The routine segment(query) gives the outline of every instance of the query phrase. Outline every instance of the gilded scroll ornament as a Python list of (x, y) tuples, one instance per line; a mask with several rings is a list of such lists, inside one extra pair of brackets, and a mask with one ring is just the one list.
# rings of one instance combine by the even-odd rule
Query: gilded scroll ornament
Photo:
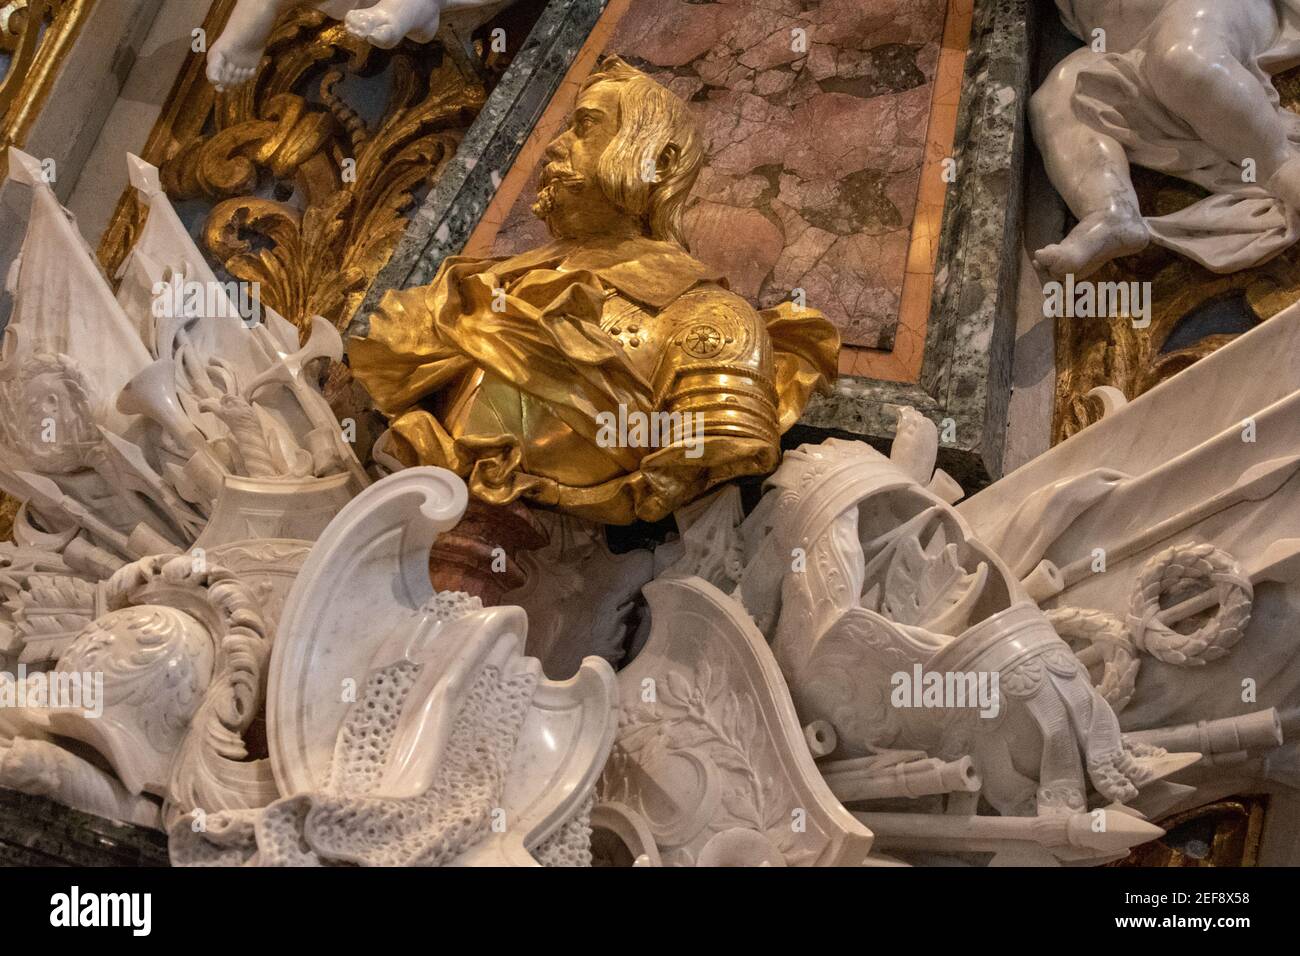
[[(403, 44), (390, 51), (375, 49), (318, 10), (300, 5), (279, 19), (253, 77), (233, 92), (217, 95), (203, 78), (204, 55), (196, 52), (187, 64), (144, 157), (159, 164), (166, 193), (175, 201), (199, 200), (209, 207), (202, 229), (203, 247), (236, 279), (259, 284), (261, 301), (299, 326), (309, 325), (312, 315), (321, 315), (342, 328), (403, 234), (410, 208), (453, 156), (463, 134), (486, 100), (486, 87), (432, 47)], [(113, 270), (137, 233), (144, 214), (125, 199), (100, 248), (101, 260)], [(388, 96), (378, 120), (367, 120), (348, 99), (348, 81), (376, 76), (389, 71)], [(220, 0), (204, 28), (215, 36), (233, 4)], [(488, 71), (501, 68), (499, 55)]]
[(43, 107), (57, 74), (79, 31), (92, 9), (95, 0), (0, 0), (0, 53), (8, 57), (7, 69), (0, 70), (0, 176), (8, 164), (2, 147), (10, 145), (23, 145), (30, 127)]
[(606, 523), (658, 520), (728, 478), (771, 471), (779, 457), (779, 436), (796, 421), (812, 391), (834, 377), (840, 337), (817, 311), (788, 304), (760, 312), (726, 288), (725, 280), (687, 252), (681, 239), (680, 212), (703, 163), (701, 142), (684, 102), (648, 77), (612, 56), (585, 82), (569, 124), (547, 148), (536, 212), (555, 238), (541, 247), (504, 259), (449, 258), (431, 286), (388, 292), (370, 321), (369, 335), (349, 347), (354, 373), (391, 421), (389, 451), (407, 463), (437, 464), (467, 477), (476, 496), (495, 505), (522, 499)]

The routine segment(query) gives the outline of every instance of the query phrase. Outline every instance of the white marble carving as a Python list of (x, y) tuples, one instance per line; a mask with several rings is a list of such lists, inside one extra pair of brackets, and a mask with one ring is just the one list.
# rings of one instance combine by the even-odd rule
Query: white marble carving
[(642, 587), (654, 577), (655, 557), (650, 551), (639, 549), (615, 555), (607, 547), (602, 527), (572, 517), (539, 511), (535, 514), (550, 538), (545, 548), (520, 554), (519, 566), (528, 577), (524, 585), (503, 595), (503, 601), (523, 607), (528, 617), (528, 653), (542, 661), (546, 674), (556, 680), (576, 674), (585, 657), (596, 654), (617, 668), (632, 637), (632, 623)]
[[(30, 159), (16, 152), (10, 168), (33, 191), (33, 228), (9, 283), (18, 303), (0, 362), (0, 486), (23, 498), (12, 544), (0, 545), (0, 670), (29, 665), (20, 702), (0, 708), (0, 785), (169, 832), (175, 863), (571, 866), (601, 859), (643, 865), (764, 866), (953, 862), (1096, 865), (1160, 834), (1155, 816), (1247, 790), (1281, 796), (1299, 787), (1300, 657), (1291, 638), (1300, 595), (1300, 308), (1285, 312), (959, 506), (956, 482), (935, 468), (939, 437), (929, 420), (905, 408), (889, 458), (860, 443), (832, 440), (790, 451), (748, 517), (733, 486), (678, 513), (679, 539), (615, 557), (598, 528), (546, 517), (551, 545), (520, 558), (530, 580), (498, 608), (430, 584), (430, 546), (460, 521), (468, 502), (464, 482), (440, 468), (401, 469), (370, 486), (312, 379), (313, 362), (341, 357), (337, 333), (319, 320), (305, 342), (273, 312), (253, 324), (207, 299), (191, 310), (154, 309), (161, 289), (219, 286), (145, 164), (131, 168), (151, 215), (113, 293)], [(26, 695), (86, 673), (103, 677), (98, 701), (81, 709)], [(269, 757), (256, 760), (244, 738), (265, 705)], [(18, 695), (19, 681), (0, 674), (0, 699)]]
[[(1300, 62), (1300, 11), (1291, 0), (1244, 0), (1230, 4), (1205, 0), (1166, 0), (1140, 4), (1098, 0), (1056, 0), (1066, 27), (1086, 44), (1060, 62), (1031, 99), (1030, 118), (1051, 179), (1079, 222), (1063, 242), (1038, 250), (1035, 262), (1052, 276), (1084, 278), (1111, 259), (1141, 251), (1150, 241), (1172, 249), (1217, 272), (1230, 272), (1260, 264), (1300, 239), (1300, 118), (1282, 107), (1271, 77)], [(1143, 214), (1129, 174), (1130, 162), (1178, 177), (1208, 190), (1212, 195), (1176, 212), (1158, 216)]]
[(342, 343), (332, 325), (317, 319), (303, 348), (294, 328), (252, 296), (246, 302), (213, 274), (161, 190), (156, 169), (130, 156), (131, 179), (150, 211), (145, 226), (122, 267), (115, 294), (32, 157), (11, 149), (10, 176), (30, 190), (32, 208), (28, 232), (7, 284), (15, 300), (0, 370), (0, 487), (25, 502), (17, 522), (17, 551), (7, 546), (5, 654), (33, 663), (55, 660), (85, 615), (84, 590), (130, 561), (156, 554), (206, 551), (235, 541), (257, 539), (312, 540), (345, 502), (368, 481), (308, 372), (315, 360), (341, 358)]
[[(473, 30), (514, 0), (317, 0), (311, 4), (330, 17), (343, 21), (349, 33), (379, 48), (392, 48), (406, 38), (422, 44), (433, 40), (440, 32), (453, 41), (449, 46), (453, 55), (460, 54)], [(295, 0), (238, 0), (225, 28), (208, 52), (207, 78), (219, 90), (229, 90), (246, 82), (255, 72), (275, 23), (286, 10), (295, 5)]]
[[(342, 358), (341, 339), (329, 324), (318, 320), (301, 349), (296, 329), (257, 302), (240, 302), (209, 268), (164, 195), (154, 168), (130, 157), (131, 179), (149, 210), (147, 223), (123, 265), (115, 294), (32, 157), (10, 150), (10, 176), (31, 191), (29, 230), (6, 286), (15, 299), (0, 368), (0, 486), (22, 500), (12, 542), (0, 546), (0, 671), (31, 667), (25, 681), (37, 684), (93, 673), (103, 678), (101, 713), (43, 706), (5, 708), (0, 727), (6, 753), (0, 782), (109, 816), (156, 825), (199, 811), (261, 806), (277, 796), (268, 760), (248, 760), (241, 733), (262, 710), (264, 673), (276, 617), (312, 541), (367, 479), (311, 377), (313, 361)], [(112, 772), (57, 748), (57, 738), (76, 739), (98, 751)]]
[(48, 797), (62, 804), (84, 812), (155, 829), (161, 828), (160, 805), (143, 794), (132, 794), (109, 773), (51, 741), (38, 738), (15, 737), (0, 740), (0, 785), (29, 795)]
[[(925, 437), (935, 426), (911, 417), (892, 462), (862, 443), (832, 441), (791, 451), (769, 483), (773, 488), (745, 524), (751, 554), (738, 593), (769, 632), (803, 722), (823, 719), (835, 729), (837, 759), (860, 758), (886, 750), (919, 751), (948, 761), (974, 755), (986, 798), (1004, 814), (1082, 812), (1090, 783), (1106, 800), (1129, 801), (1157, 772), (1125, 749), (1113, 711), (1093, 688), (1084, 669), (998, 557), (978, 541), (949, 505), (919, 485), (933, 468), (935, 443)], [(924, 693), (935, 679), (961, 695)]]
[[(276, 819), (293, 807), (307, 807), (301, 831), (312, 859), (431, 865), (532, 865), (538, 862), (582, 862), (586, 853), (585, 822), (592, 792), (614, 737), (616, 694), (612, 669), (601, 658), (589, 658), (568, 682), (546, 681), (536, 659), (522, 656), (528, 621), (519, 607), (486, 608), (465, 594), (433, 591), (428, 572), (429, 552), (438, 534), (457, 524), (468, 502), (465, 484), (451, 472), (434, 468), (407, 469), (378, 482), (341, 511), (316, 544), (290, 593), (272, 658), (267, 700), (271, 758), (283, 800), (264, 811), (264, 819)], [(205, 839), (174, 830), (173, 857), (179, 861), (302, 862), (289, 849), (249, 835), (270, 831), (238, 815), (220, 818)], [(369, 817), (380, 836), (368, 839), (359, 823), (350, 833), (339, 830), (338, 817), (350, 813), (353, 821)], [(390, 823), (399, 809), (407, 825)]]
[[(1294, 799), (1291, 766), (1300, 729), (1300, 655), (1292, 638), (1300, 589), (1300, 477), (1300, 310), (1292, 307), (958, 506), (976, 534), (1027, 577), (1044, 567), (1053, 583), (1041, 600), (1065, 638), (1075, 644), (1103, 693), (1113, 698), (1123, 731), (1134, 741), (1178, 746), (1204, 741), (1203, 761), (1177, 778), (1197, 788), (1169, 804), (1175, 812), (1243, 791), (1272, 793), (1278, 801)], [(1259, 721), (1282, 736), (1247, 733)]]
[[(29, 676), (31, 685), (48, 685), (39, 705), (7, 712), (13, 739), (7, 741), (0, 783), (29, 792), (42, 792), (89, 811), (151, 825), (186, 817), (195, 810), (260, 806), (276, 796), (268, 761), (248, 761), (242, 735), (260, 709), (269, 636), (252, 590), (224, 568), (197, 565), (189, 556), (163, 556), (129, 564), (103, 584), (96, 598), (97, 614), (64, 649), (54, 670)], [(47, 735), (81, 741), (104, 757), (114, 777), (75, 756), (59, 754)], [(141, 798), (145, 793), (162, 799), (160, 806)]]
[[(699, 577), (666, 576), (645, 588), (654, 624), (645, 648), (618, 676), (622, 704), (617, 741), (601, 785), (602, 818), (623, 821), (615, 830), (631, 843), (637, 833), (652, 835), (655, 860), (671, 865), (855, 865), (867, 860), (872, 835), (846, 812), (818, 774), (780, 672), (764, 640), (738, 604)], [(651, 852), (642, 835), (629, 849), (634, 857)]]

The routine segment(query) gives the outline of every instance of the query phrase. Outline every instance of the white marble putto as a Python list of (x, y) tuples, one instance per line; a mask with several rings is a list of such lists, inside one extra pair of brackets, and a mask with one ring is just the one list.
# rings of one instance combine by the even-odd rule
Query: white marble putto
[[(1062, 241), (1036, 251), (1035, 263), (1052, 277), (1084, 279), (1113, 258), (1137, 253), (1152, 242), (1171, 249), (1216, 272), (1225, 273), (1260, 265), (1300, 239), (1300, 117), (1282, 106), (1272, 78), (1300, 63), (1300, 8), (1291, 0), (1249, 0), (1235, 4), (1198, 0), (1162, 0), (1139, 4), (1097, 0), (1056, 0), (1064, 25), (1085, 44), (1059, 62), (1032, 97), (1028, 115), (1049, 176), (1079, 222)], [(1130, 176), (1130, 163), (1172, 175), (1207, 190), (1211, 195), (1175, 212), (1158, 216), (1142, 210)]]
[[(471, 68), (476, 59), (469, 38), (473, 31), (515, 0), (317, 0), (310, 5), (332, 18), (342, 21), (350, 34), (378, 48), (391, 49), (406, 39), (425, 44), (440, 36), (449, 55)], [(206, 76), (219, 92), (234, 89), (252, 78), (260, 62), (274, 25), (282, 14), (297, 5), (296, 0), (237, 0), (225, 28), (209, 49)]]

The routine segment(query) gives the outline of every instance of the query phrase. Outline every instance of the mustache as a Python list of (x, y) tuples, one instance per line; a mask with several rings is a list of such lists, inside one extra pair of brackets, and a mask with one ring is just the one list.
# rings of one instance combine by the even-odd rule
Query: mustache
[(567, 162), (559, 161), (547, 164), (543, 169), (539, 178), (539, 187), (545, 189), (551, 186), (579, 186), (585, 183), (586, 177), (573, 169)]

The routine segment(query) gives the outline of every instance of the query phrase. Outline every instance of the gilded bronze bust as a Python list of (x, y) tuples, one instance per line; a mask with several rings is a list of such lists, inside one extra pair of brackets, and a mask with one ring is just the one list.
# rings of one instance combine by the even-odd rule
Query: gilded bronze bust
[(771, 471), (779, 459), (779, 436), (796, 421), (812, 391), (835, 377), (839, 334), (819, 312), (789, 303), (761, 312), (728, 289), (724, 278), (685, 251), (681, 215), (704, 158), (690, 110), (674, 93), (612, 56), (584, 83), (568, 126), (547, 148), (535, 213), (547, 223), (555, 241), (508, 259), (448, 258), (430, 286), (388, 292), (371, 318), (369, 335), (350, 344), (352, 368), (391, 422), (387, 448), (405, 464), (438, 464), (466, 477), (474, 495), (494, 505), (523, 500), (607, 523), (660, 519), (726, 479)]

